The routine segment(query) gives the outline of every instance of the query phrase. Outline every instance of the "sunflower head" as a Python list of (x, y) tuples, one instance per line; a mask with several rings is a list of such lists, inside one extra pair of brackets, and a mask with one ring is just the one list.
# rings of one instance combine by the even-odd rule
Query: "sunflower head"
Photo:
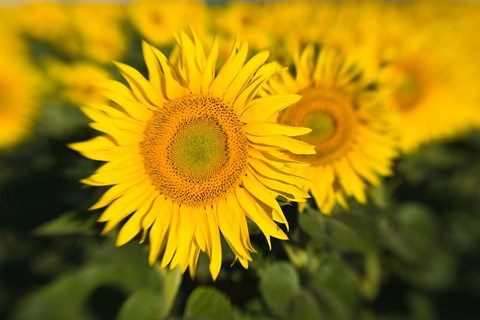
[(106, 94), (116, 107), (98, 104), (83, 109), (94, 122), (90, 125), (105, 134), (89, 141), (72, 144), (71, 147), (89, 158), (108, 162), (83, 182), (94, 186), (112, 185), (93, 208), (107, 207), (98, 221), (106, 222), (104, 232), (108, 232), (126, 218), (118, 236), (117, 245), (125, 244), (143, 230), (143, 240), (148, 234), (150, 242), (150, 264), (160, 260), (161, 267), (175, 268), (178, 264), (183, 272), (188, 266), (193, 276), (200, 251), (210, 256), (210, 270), (213, 278), (217, 277), (222, 262), (221, 233), (241, 265), (247, 268), (254, 249), (250, 243), (247, 218), (259, 226), (270, 245), (270, 237), (286, 239), (285, 233), (275, 222), (288, 224), (276, 199), (280, 197), (294, 201), (303, 201), (309, 196), (297, 186), (305, 180), (291, 173), (291, 168), (304, 164), (288, 158), (281, 151), (287, 151), (300, 155), (314, 153), (313, 146), (291, 137), (308, 133), (310, 129), (293, 127), (269, 121), (276, 114), (300, 99), (296, 94), (274, 95), (259, 98), (257, 93), (271, 76), (281, 69), (276, 63), (266, 63), (268, 52), (261, 52), (248, 59), (247, 43), (236, 43), (225, 63), (217, 70), (218, 45), (216, 41), (207, 55), (197, 35), (182, 32), (176, 36), (178, 46), (169, 60), (156, 48), (144, 43), (143, 52), (148, 71), (148, 80), (133, 68), (123, 64), (116, 64), (130, 87), (117, 82), (109, 82)]
[(0, 137), (0, 150), (5, 149), (10, 149), (27, 138), (31, 132), (35, 120), (39, 112), (39, 107), (36, 102), (41, 90), (39, 83), (39, 77), (27, 61), (22, 59), (17, 55), (13, 59), (13, 56), (8, 55), (0, 58), (0, 88), (0, 126), (2, 130)]
[(306, 189), (311, 191), (320, 209), (325, 213), (330, 213), (335, 203), (346, 206), (345, 196), (352, 196), (363, 204), (366, 200), (365, 193), (369, 185), (379, 184), (379, 177), (390, 174), (391, 161), (396, 154), (396, 133), (394, 127), (394, 114), (385, 107), (385, 96), (378, 81), (373, 78), (350, 58), (339, 51), (328, 47), (317, 49), (310, 45), (294, 56), (294, 65), (295, 75), (285, 72), (270, 81), (267, 92), (279, 94), (289, 92), (302, 94), (302, 99), (291, 107), (279, 113), (277, 121), (282, 124), (312, 128), (312, 132), (297, 139), (315, 145), (316, 155), (300, 155), (290, 154), (290, 158), (307, 162), (312, 166), (298, 169), (296, 173), (302, 176), (311, 178), (311, 183), (306, 185)]

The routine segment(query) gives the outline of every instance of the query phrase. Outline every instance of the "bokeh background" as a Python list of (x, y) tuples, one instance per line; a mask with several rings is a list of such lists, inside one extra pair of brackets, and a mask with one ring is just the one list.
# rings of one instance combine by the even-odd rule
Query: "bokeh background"
[[(111, 2), (10, 2), (0, 2), (0, 319), (7, 319), (299, 319), (480, 319), (480, 71), (479, 53), (480, 3), (463, 1), (439, 2), (384, 2), (362, 1), (303, 2), (163, 1)], [(85, 140), (96, 134), (78, 107), (86, 103), (105, 101), (98, 84), (107, 79), (122, 80), (112, 61), (122, 61), (145, 72), (141, 54), (141, 39), (147, 40), (169, 54), (173, 45), (173, 33), (193, 27), (207, 43), (217, 36), (227, 55), (232, 39), (248, 41), (251, 52), (269, 49), (273, 58), (288, 66), (294, 45), (313, 42), (342, 46), (363, 58), (394, 41), (399, 47), (408, 48), (414, 41), (417, 52), (443, 58), (440, 71), (448, 76), (434, 78), (448, 98), (436, 102), (430, 113), (444, 113), (445, 135), (402, 154), (395, 162), (394, 175), (370, 191), (368, 205), (352, 203), (349, 211), (339, 208), (330, 216), (321, 215), (313, 204), (299, 216), (295, 205), (282, 206), (290, 223), (289, 241), (273, 241), (273, 250), (269, 250), (262, 234), (252, 229), (252, 242), (257, 250), (249, 270), (228, 263), (234, 258), (228, 250), (224, 252), (225, 262), (216, 283), (210, 279), (207, 257), (201, 257), (196, 278), (148, 266), (146, 248), (133, 242), (117, 249), (114, 244), (115, 233), (100, 237), (101, 224), (95, 223), (100, 212), (87, 210), (105, 190), (84, 187), (78, 181), (91, 174), (99, 164), (84, 158), (67, 147), (68, 143)], [(467, 106), (475, 109), (478, 116), (467, 116), (457, 131), (448, 123)], [(427, 115), (421, 125), (432, 126)]]

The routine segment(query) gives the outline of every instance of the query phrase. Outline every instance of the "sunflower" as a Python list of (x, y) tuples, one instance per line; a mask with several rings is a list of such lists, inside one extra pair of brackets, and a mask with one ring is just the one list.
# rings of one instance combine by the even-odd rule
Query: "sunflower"
[(0, 149), (9, 149), (26, 139), (32, 130), (33, 123), (38, 113), (38, 105), (39, 87), (38, 76), (33, 69), (29, 66), (28, 62), (23, 60), (19, 55), (13, 56), (8, 55), (4, 57), (0, 56), (0, 86), (0, 128), (2, 128), (2, 133), (0, 136)]
[(170, 45), (173, 41), (173, 33), (177, 30), (191, 26), (195, 28), (196, 32), (202, 35), (206, 32), (204, 30), (207, 23), (207, 6), (201, 1), (191, 1), (181, 0), (175, 1), (159, 0), (140, 0), (131, 3), (128, 8), (129, 18), (135, 29), (142, 37), (155, 44), (163, 46)]
[(384, 67), (384, 81), (389, 87), (389, 105), (399, 114), (400, 146), (404, 153), (409, 153), (426, 143), (452, 138), (467, 131), (472, 126), (472, 120), (478, 112), (477, 91), (478, 66), (474, 57), (476, 50), (469, 49), (469, 44), (475, 41), (475, 37), (465, 38), (462, 34), (473, 33), (465, 29), (462, 24), (476, 24), (469, 13), (461, 18), (464, 22), (460, 23), (453, 18), (456, 4), (423, 2), (411, 3), (383, 3), (362, 4), (355, 28), (346, 32), (352, 35), (346, 42), (352, 42), (352, 38), (356, 39), (361, 51), (373, 61)]
[(379, 177), (391, 174), (392, 160), (396, 154), (396, 142), (394, 126), (394, 114), (387, 110), (383, 101), (385, 96), (379, 88), (377, 83), (359, 69), (353, 61), (337, 50), (323, 47), (317, 54), (314, 46), (310, 45), (294, 57), (295, 77), (286, 71), (270, 81), (266, 92), (275, 94), (296, 93), (302, 94), (302, 99), (291, 107), (279, 113), (277, 120), (280, 124), (313, 128), (311, 133), (298, 139), (315, 145), (316, 155), (302, 155), (290, 154), (291, 160), (304, 161), (312, 166), (295, 169), (295, 173), (312, 181), (303, 187), (312, 193), (322, 213), (330, 214), (336, 202), (347, 208), (346, 196), (352, 196), (360, 203), (366, 203), (366, 190), (368, 186), (379, 184)]
[(215, 280), (220, 270), (222, 257), (220, 232), (243, 267), (247, 268), (254, 250), (250, 242), (246, 217), (254, 222), (264, 234), (270, 246), (270, 238), (287, 239), (286, 233), (273, 221), (288, 225), (276, 198), (280, 197), (294, 201), (304, 201), (309, 196), (297, 186), (303, 179), (290, 173), (290, 168), (306, 164), (290, 160), (283, 156), (282, 149), (301, 155), (314, 153), (313, 146), (290, 137), (308, 133), (311, 129), (291, 127), (266, 121), (273, 115), (299, 100), (299, 95), (292, 94), (256, 97), (256, 93), (270, 77), (281, 69), (274, 63), (265, 63), (269, 52), (260, 52), (247, 61), (247, 43), (236, 44), (224, 65), (216, 72), (218, 45), (214, 43), (207, 56), (198, 36), (181, 32), (177, 37), (177, 47), (169, 61), (157, 48), (143, 43), (143, 53), (149, 74), (148, 81), (133, 68), (119, 63), (118, 68), (129, 84), (130, 89), (117, 81), (107, 84), (107, 97), (116, 103), (116, 107), (99, 104), (83, 108), (84, 112), (93, 120), (92, 127), (106, 134), (85, 142), (75, 143), (70, 146), (89, 158), (107, 162), (83, 183), (95, 186), (112, 186), (91, 209), (96, 209), (108, 206), (98, 220), (106, 223), (103, 232), (109, 232), (125, 218), (129, 217), (118, 233), (117, 245), (123, 245), (143, 230), (142, 242), (148, 233), (150, 244), (149, 259), (150, 265), (160, 260), (160, 266), (172, 269), (179, 265), (183, 273), (189, 267), (190, 275), (194, 276), (199, 253), (204, 252), (210, 257), (210, 274)]
[(55, 60), (46, 62), (46, 68), (50, 77), (59, 88), (54, 88), (61, 92), (54, 92), (57, 96), (71, 103), (78, 105), (82, 105), (88, 103), (102, 103), (107, 100), (103, 94), (103, 90), (100, 84), (111, 78), (109, 72), (104, 68), (95, 64), (83, 62), (64, 64)]

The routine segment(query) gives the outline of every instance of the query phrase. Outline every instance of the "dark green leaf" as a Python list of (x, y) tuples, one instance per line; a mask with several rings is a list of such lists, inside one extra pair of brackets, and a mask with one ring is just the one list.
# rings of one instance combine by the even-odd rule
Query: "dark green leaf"
[(294, 320), (318, 320), (322, 319), (321, 314), (318, 303), (310, 292), (306, 290), (302, 289), (298, 293), (293, 300), (291, 310), (288, 318)]
[(160, 291), (149, 288), (143, 288), (133, 293), (123, 305), (119, 313), (118, 319), (121, 320), (140, 319), (143, 320), (156, 320), (164, 318), (162, 315), (165, 308), (165, 302), (162, 296)]
[(300, 285), (300, 281), (297, 273), (293, 266), (285, 262), (280, 262), (272, 265), (266, 269), (260, 280), (260, 290), (263, 298), (271, 312), (280, 317), (284, 317), (289, 309), (292, 300), (298, 292)]
[(214, 319), (223, 320), (221, 319), (229, 320), (233, 318), (234, 314), (233, 308), (230, 302), (224, 294), (213, 288), (205, 287), (199, 287), (192, 292), (187, 301), (184, 316), (185, 319), (200, 320), (205, 320)]
[(68, 212), (55, 219), (44, 224), (37, 228), (34, 232), (35, 234), (45, 236), (58, 236), (72, 234), (92, 234), (94, 231), (95, 218), (85, 219), (80, 219), (76, 218), (74, 212)]

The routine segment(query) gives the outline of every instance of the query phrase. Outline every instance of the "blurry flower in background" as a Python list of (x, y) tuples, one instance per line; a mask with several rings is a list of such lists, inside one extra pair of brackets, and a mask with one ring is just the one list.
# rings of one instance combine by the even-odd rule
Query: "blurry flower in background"
[(190, 26), (194, 28), (201, 37), (205, 35), (207, 20), (207, 7), (202, 1), (164, 1), (143, 0), (133, 2), (128, 6), (127, 11), (131, 22), (134, 28), (140, 35), (140, 36), (148, 41), (157, 45), (168, 45), (172, 43), (174, 33), (187, 28)]
[(24, 35), (29, 39), (33, 40), (41, 46), (49, 45), (55, 48), (60, 53), (72, 56), (78, 54), (81, 48), (77, 35), (71, 32), (69, 12), (67, 5), (55, 2), (30, 2), (16, 8), (18, 11), (16, 15), (15, 23), (20, 33)]
[(0, 137), (0, 149), (8, 149), (25, 140), (33, 130), (34, 119), (38, 116), (40, 106), (39, 102), (40, 94), (39, 78), (33, 68), (29, 66), (26, 61), (21, 61), (19, 56), (0, 55), (0, 126), (1, 130)]
[(91, 209), (107, 207), (98, 221), (106, 222), (104, 233), (108, 232), (129, 216), (119, 233), (116, 244), (123, 245), (143, 230), (143, 240), (149, 233), (150, 247), (149, 263), (153, 264), (159, 259), (162, 268), (180, 266), (183, 273), (189, 266), (190, 274), (194, 275), (200, 250), (210, 256), (210, 271), (214, 279), (219, 275), (222, 259), (220, 232), (243, 267), (247, 268), (254, 250), (250, 243), (246, 216), (262, 230), (270, 246), (270, 237), (287, 239), (286, 235), (273, 221), (289, 225), (276, 199), (277, 195), (292, 201), (304, 201), (309, 196), (297, 186), (305, 180), (291, 174), (289, 167), (305, 165), (288, 159), (279, 151), (286, 150), (299, 155), (314, 153), (313, 146), (290, 137), (309, 133), (310, 129), (294, 127), (268, 122), (270, 118), (299, 99), (295, 93), (255, 98), (257, 92), (272, 75), (281, 69), (276, 63), (265, 64), (269, 52), (262, 51), (247, 61), (247, 43), (237, 44), (220, 70), (216, 73), (218, 47), (216, 41), (207, 57), (198, 36), (181, 33), (177, 35), (178, 47), (170, 62), (159, 50), (144, 43), (144, 56), (149, 75), (148, 81), (136, 70), (126, 65), (118, 64), (120, 71), (130, 85), (130, 89), (118, 82), (111, 82), (108, 97), (118, 104), (117, 108), (101, 104), (82, 109), (93, 120), (92, 127), (107, 134), (85, 142), (70, 144), (88, 158), (108, 162), (82, 182), (95, 186), (112, 186)]
[(99, 62), (108, 64), (113, 60), (121, 59), (124, 56), (126, 47), (126, 38), (121, 27), (124, 20), (124, 8), (119, 4), (92, 4), (74, 3), (69, 5), (68, 10), (72, 30), (71, 32), (77, 35), (81, 46), (83, 56)]
[(101, 84), (104, 83), (112, 77), (107, 70), (95, 64), (84, 62), (79, 62), (66, 64), (58, 61), (48, 61), (45, 64), (48, 75), (50, 79), (53, 92), (52, 93), (57, 99), (61, 99), (67, 102), (80, 106), (89, 103), (103, 103), (107, 100), (103, 94)]
[[(451, 3), (442, 3), (434, 5), (430, 3), (412, 3), (401, 2), (397, 3), (369, 2), (344, 6), (345, 13), (342, 19), (327, 37), (327, 42), (340, 47), (363, 62), (380, 68), (383, 81), (390, 92), (389, 105), (399, 113), (400, 148), (408, 154), (424, 144), (451, 138), (468, 131), (472, 126), (472, 120), (478, 111), (478, 89), (476, 84), (478, 80), (478, 66), (468, 64), (464, 61), (472, 61), (472, 49), (469, 38), (458, 35), (466, 28), (459, 23), (452, 26), (452, 22), (462, 20), (467, 12), (451, 14), (450, 9), (456, 6)], [(445, 23), (439, 16), (450, 16), (449, 24)]]
[(322, 47), (317, 54), (313, 45), (309, 45), (294, 57), (295, 77), (287, 72), (281, 74), (281, 78), (277, 78), (270, 81), (269, 91), (279, 94), (298, 93), (303, 98), (292, 107), (280, 113), (277, 122), (284, 124), (312, 128), (313, 132), (298, 139), (315, 145), (316, 155), (290, 155), (293, 159), (309, 162), (311, 166), (299, 169), (295, 172), (312, 181), (305, 188), (311, 191), (321, 211), (327, 214), (331, 212), (336, 202), (347, 208), (346, 196), (352, 196), (361, 203), (366, 203), (366, 190), (369, 185), (378, 185), (382, 176), (391, 175), (392, 160), (397, 155), (395, 116), (385, 105), (385, 92), (376, 79), (367, 73), (364, 66), (357, 66), (351, 58), (334, 49)]
[[(271, 47), (271, 42), (276, 39), (267, 32), (262, 31), (269, 30), (266, 17), (271, 13), (267, 13), (265, 5), (260, 3), (230, 2), (224, 6), (220, 6), (211, 8), (211, 30), (213, 34), (217, 36), (221, 43), (229, 43), (232, 38), (241, 39), (248, 42), (249, 46), (252, 50), (263, 50)], [(219, 58), (225, 60), (229, 54), (230, 46), (220, 46)], [(226, 48), (223, 51), (222, 47)], [(265, 17), (261, 19), (258, 17)]]
[[(465, 60), (468, 56), (463, 45), (458, 41), (458, 37), (445, 29), (451, 28), (438, 21), (432, 21), (423, 25), (408, 23), (400, 15), (401, 11), (392, 12), (388, 16), (390, 28), (381, 27), (383, 35), (388, 41), (381, 43), (382, 56), (390, 72), (386, 79), (392, 89), (392, 103), (394, 108), (400, 112), (401, 148), (406, 152), (411, 152), (421, 145), (427, 143), (454, 137), (459, 134), (465, 133), (471, 128), (474, 115), (479, 111), (475, 98), (478, 94), (478, 75)], [(424, 11), (432, 8), (422, 7)]]

